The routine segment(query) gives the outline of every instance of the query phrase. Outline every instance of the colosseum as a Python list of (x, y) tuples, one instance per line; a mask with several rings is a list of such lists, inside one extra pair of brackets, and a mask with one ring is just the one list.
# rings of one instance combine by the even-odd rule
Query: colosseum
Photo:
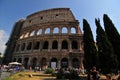
[(8, 45), (7, 46), (4, 57), (4, 62), (17, 61), (23, 64), (26, 68), (29, 66), (36, 67), (34, 66), (39, 66), (42, 68), (50, 67), (55, 68), (69, 67), (70, 68), (82, 68), (83, 66), (83, 58), (84, 54), (83, 47), (83, 35), (81, 30), (79, 24), (78, 20), (76, 20), (73, 14), (69, 8), (52, 8), (54, 9), (49, 9), (37, 12), (27, 16), (25, 20), (22, 19), (15, 23), (10, 37), (6, 45)]

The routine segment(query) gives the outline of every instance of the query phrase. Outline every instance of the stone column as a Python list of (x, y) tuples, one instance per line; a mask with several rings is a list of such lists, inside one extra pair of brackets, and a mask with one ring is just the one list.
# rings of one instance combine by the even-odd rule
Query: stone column
[(24, 56), (22, 56), (22, 62), (20, 63), (24, 64)]
[(52, 40), (49, 40), (48, 52), (49, 51), (53, 50), (52, 49)]
[(59, 30), (59, 34), (62, 34), (62, 28), (60, 26)]
[(60, 40), (58, 42), (58, 51), (62, 50), (61, 49), (61, 44), (62, 44)]
[(60, 69), (61, 68), (60, 64), (61, 60), (59, 59), (58, 58), (57, 68)]
[(68, 34), (71, 34), (71, 27), (68, 27)]
[(72, 61), (70, 57), (68, 59), (68, 68), (72, 69), (70, 68), (72, 68), (72, 64), (71, 61)]
[(72, 51), (71, 41), (69, 40), (68, 44), (69, 52), (73, 52)]
[(47, 65), (45, 66), (49, 67), (50, 65), (50, 59), (47, 59)]
[(28, 63), (29, 67), (31, 65), (31, 61), (32, 57), (29, 57)]

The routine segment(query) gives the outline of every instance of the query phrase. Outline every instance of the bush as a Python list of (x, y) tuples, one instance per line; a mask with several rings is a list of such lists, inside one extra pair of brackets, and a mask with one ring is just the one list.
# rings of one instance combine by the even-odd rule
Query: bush
[(75, 80), (79, 80), (80, 78), (78, 73), (76, 72), (78, 71), (73, 70), (69, 70), (69, 73), (64, 73), (66, 72), (62, 69), (60, 69), (57, 74), (56, 78), (59, 79), (66, 79)]
[(46, 69), (45, 70), (45, 74), (52, 74), (52, 76), (55, 72), (52, 68), (48, 68)]

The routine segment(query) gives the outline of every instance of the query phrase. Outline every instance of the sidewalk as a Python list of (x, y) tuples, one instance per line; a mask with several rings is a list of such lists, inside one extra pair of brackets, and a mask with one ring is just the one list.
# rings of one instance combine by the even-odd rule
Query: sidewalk
[(2, 80), (9, 76), (10, 76), (10, 72), (2, 72), (2, 74), (0, 80)]

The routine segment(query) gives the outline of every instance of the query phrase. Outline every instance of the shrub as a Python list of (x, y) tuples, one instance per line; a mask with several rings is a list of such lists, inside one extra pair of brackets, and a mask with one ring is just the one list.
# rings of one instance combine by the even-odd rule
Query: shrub
[(76, 72), (78, 71), (73, 70), (69, 70), (69, 73), (67, 73), (62, 69), (60, 69), (57, 74), (56, 78), (59, 79), (63, 79), (61, 80), (66, 79), (75, 80), (79, 80), (80, 78), (78, 73)]
[(45, 74), (54, 74), (55, 72), (52, 68), (49, 68), (45, 69)]

